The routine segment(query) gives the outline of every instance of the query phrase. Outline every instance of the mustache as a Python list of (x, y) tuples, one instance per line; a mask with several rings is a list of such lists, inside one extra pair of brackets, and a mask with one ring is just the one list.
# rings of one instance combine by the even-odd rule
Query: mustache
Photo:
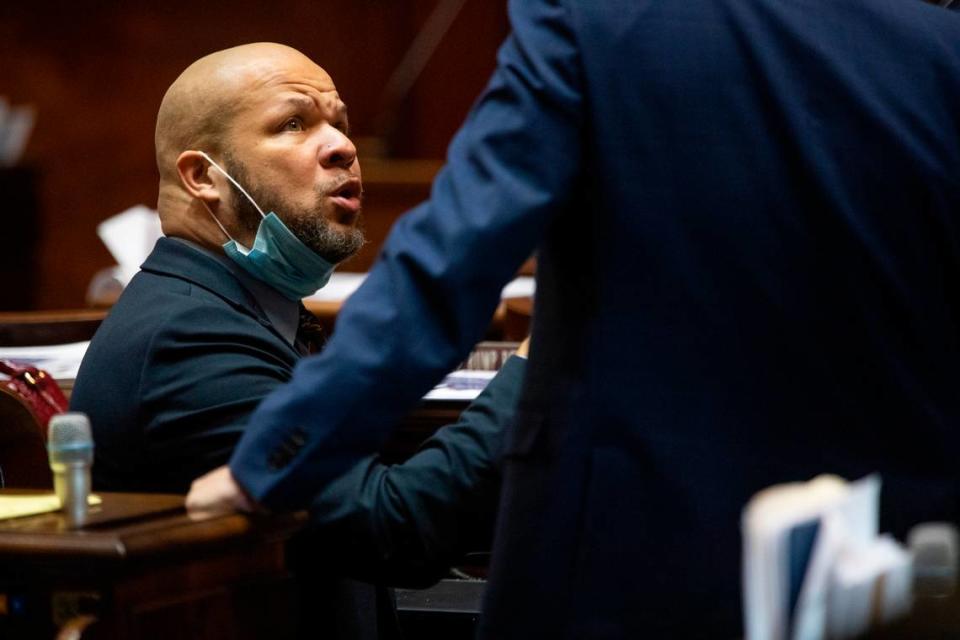
[(349, 174), (344, 175), (332, 178), (315, 187), (315, 191), (319, 197), (333, 196), (356, 197), (362, 199), (364, 194), (362, 183), (359, 177)]

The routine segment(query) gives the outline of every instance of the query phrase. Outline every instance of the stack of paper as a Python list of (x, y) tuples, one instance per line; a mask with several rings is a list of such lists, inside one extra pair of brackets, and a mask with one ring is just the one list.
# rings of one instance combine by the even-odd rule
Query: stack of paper
[[(323, 302), (341, 302), (350, 297), (366, 278), (367, 273), (343, 272), (335, 272), (326, 286), (305, 299), (305, 300)], [(519, 276), (510, 282), (501, 290), (501, 299), (533, 296), (535, 292), (535, 278), (527, 276)]]
[(850, 484), (834, 476), (821, 476), (809, 482), (775, 486), (756, 495), (747, 506), (743, 515), (744, 557), (743, 577), (745, 626), (748, 640), (814, 640), (824, 638), (850, 638), (864, 633), (873, 625), (891, 620), (907, 612), (911, 601), (912, 566), (909, 554), (889, 536), (877, 536), (880, 480), (875, 475)]
[(423, 398), (427, 400), (436, 400), (440, 401), (455, 400), (463, 400), (472, 401), (478, 396), (496, 375), (497, 371), (473, 370), (458, 370), (449, 374)]

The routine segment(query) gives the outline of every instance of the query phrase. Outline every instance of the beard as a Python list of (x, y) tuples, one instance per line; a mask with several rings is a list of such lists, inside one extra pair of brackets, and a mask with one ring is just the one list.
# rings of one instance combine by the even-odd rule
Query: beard
[[(310, 209), (299, 208), (280, 196), (269, 194), (251, 181), (245, 166), (228, 153), (224, 153), (224, 165), (231, 176), (246, 189), (252, 199), (258, 203), (265, 212), (273, 211), (296, 237), (308, 247), (330, 263), (337, 264), (356, 254), (365, 243), (365, 234), (360, 219), (354, 227), (338, 227), (329, 221), (323, 212), (323, 201), (333, 185), (319, 185), (315, 188), (316, 204)], [(232, 205), (237, 214), (238, 222), (245, 230), (255, 234), (262, 220), (261, 215), (250, 201), (231, 182)]]

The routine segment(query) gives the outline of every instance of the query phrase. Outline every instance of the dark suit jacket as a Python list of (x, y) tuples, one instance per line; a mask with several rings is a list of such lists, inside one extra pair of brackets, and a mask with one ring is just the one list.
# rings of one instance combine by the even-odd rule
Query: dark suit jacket
[[(275, 330), (251, 294), (223, 264), (182, 242), (162, 238), (98, 331), (82, 363), (71, 400), (71, 409), (90, 415), (96, 446), (94, 485), (99, 490), (186, 492), (192, 479), (226, 462), (254, 407), (270, 391), (289, 379), (299, 355)], [(496, 460), (505, 424), (510, 421), (524, 371), (523, 359), (512, 358), (481, 396), (463, 414), (459, 422), (439, 430), (406, 463), (388, 467), (369, 455), (316, 493), (310, 506), (316, 528), (306, 538), (312, 562), (322, 563), (324, 575), (343, 575), (398, 584), (423, 586), (437, 580), (465, 551), (487, 548), (500, 481)]]
[[(884, 480), (882, 527), (901, 535), (915, 521), (960, 518), (960, 124), (960, 16), (916, 0), (518, 0), (509, 4), (512, 29), (489, 85), (455, 139), (429, 201), (396, 224), (374, 270), (340, 315), (338, 331), (324, 353), (301, 363), (291, 382), (264, 400), (230, 462), (236, 476), (255, 497), (272, 506), (303, 505), (334, 470), (375, 449), (397, 416), (475, 342), (503, 284), (536, 245), (540, 250), (530, 369), (508, 453), (484, 638), (736, 637), (739, 625), (739, 513), (750, 496), (766, 485), (832, 471), (851, 478), (879, 470)], [(289, 464), (271, 464), (270, 453), (288, 444), (293, 430), (306, 435)]]

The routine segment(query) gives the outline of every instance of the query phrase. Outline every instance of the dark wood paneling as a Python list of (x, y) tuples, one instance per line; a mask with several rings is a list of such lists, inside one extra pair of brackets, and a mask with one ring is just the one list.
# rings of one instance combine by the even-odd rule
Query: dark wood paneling
[[(7, 2), (0, 5), (0, 92), (16, 104), (33, 103), (38, 109), (37, 127), (27, 151), (26, 162), (39, 172), (40, 222), (37, 309), (82, 306), (90, 276), (113, 261), (95, 234), (96, 223), (132, 204), (155, 204), (157, 179), (153, 153), (154, 117), (164, 90), (190, 62), (211, 51), (251, 41), (278, 41), (298, 48), (329, 70), (350, 107), (352, 124), (358, 137), (373, 134), (383, 86), (437, 0), (358, 0), (347, 2), (288, 0), (281, 4), (244, 0), (197, 3), (85, 2)], [(448, 141), (493, 69), (496, 48), (506, 34), (505, 1), (469, 0), (404, 104), (389, 146), (400, 157), (441, 159)], [(370, 263), (369, 248), (359, 262)]]

